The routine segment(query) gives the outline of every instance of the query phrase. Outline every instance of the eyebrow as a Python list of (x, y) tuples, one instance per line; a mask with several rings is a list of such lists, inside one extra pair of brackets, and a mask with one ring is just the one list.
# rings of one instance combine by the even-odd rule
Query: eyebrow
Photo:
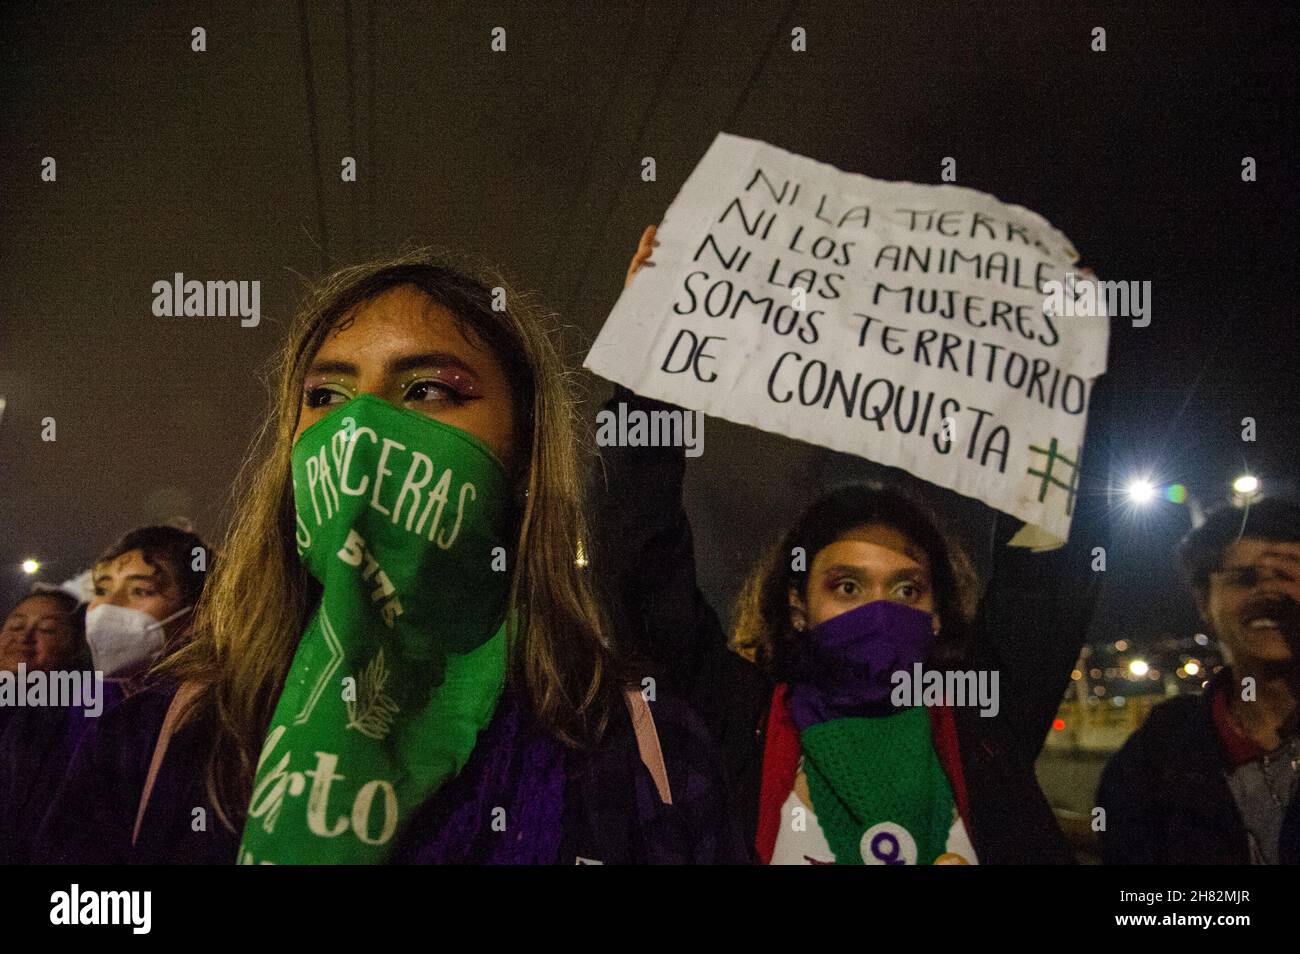
[[(128, 575), (125, 579), (129, 581), (134, 580), (150, 582), (156, 579), (168, 580), (168, 577), (156, 570), (149, 574), (134, 574)], [(112, 577), (110, 573), (104, 573), (94, 577), (92, 582), (97, 583), (107, 579), (111, 581)]]
[(1300, 562), (1300, 554), (1285, 550), (1266, 550), (1260, 554), (1260, 558), (1272, 558), (1281, 560), (1287, 562)]
[(6, 618), (5, 622), (33, 620), (40, 622), (52, 619), (58, 621), (66, 620), (72, 618), (70, 613), (56, 611), (43, 613), (31, 614), (24, 612), (16, 612), (11, 614)]
[[(449, 367), (457, 369), (477, 379), (477, 372), (457, 356), (448, 352), (435, 351), (401, 356), (387, 363), (384, 370), (389, 374), (399, 374), (406, 371), (431, 367)], [(341, 360), (323, 360), (313, 362), (307, 374), (338, 374), (356, 376), (359, 369), (355, 363)]]
[[(928, 572), (922, 564), (916, 563), (909, 567), (905, 567), (890, 571), (886, 578), (891, 579), (907, 576), (923, 576), (928, 577)], [(862, 577), (865, 572), (862, 567), (850, 564), (835, 564), (826, 568), (824, 573), (829, 575), (837, 572)]]

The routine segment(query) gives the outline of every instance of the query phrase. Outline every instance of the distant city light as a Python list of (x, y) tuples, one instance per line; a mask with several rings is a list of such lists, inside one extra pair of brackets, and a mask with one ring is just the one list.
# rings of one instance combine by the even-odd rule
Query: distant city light
[(1071, 680), (1077, 681), (1082, 679), (1082, 673), (1077, 669), (1073, 669), (1071, 675)]
[(1115, 644), (1115, 650), (1122, 652), (1128, 649), (1128, 644), (1127, 640), (1120, 639)]
[(1251, 495), (1256, 493), (1259, 488), (1259, 481), (1255, 476), (1248, 474), (1244, 474), (1235, 479), (1232, 486), (1235, 493), (1242, 495)]
[(1140, 678), (1146, 676), (1149, 670), (1149, 666), (1147, 662), (1141, 659), (1135, 659), (1130, 662), (1128, 669), (1132, 675)]
[(35, 573), (41, 568), (41, 564), (36, 559), (27, 559), (22, 562), (21, 568), (24, 573), (29, 575)]
[(1127, 490), (1130, 499), (1139, 504), (1144, 504), (1150, 502), (1156, 496), (1156, 488), (1149, 480), (1143, 479), (1138, 479), (1129, 483)]
[(1187, 674), (1194, 676), (1200, 672), (1200, 667), (1196, 660), (1189, 660), (1183, 667)]
[(1196, 633), (1193, 638), (1198, 645), (1205, 646), (1209, 644), (1209, 638), (1206, 634), (1200, 633)]
[(1054, 731), (1060, 731), (1065, 730), (1066, 724), (1064, 720), (1060, 718), (1056, 718), (1053, 722), (1052, 727)]

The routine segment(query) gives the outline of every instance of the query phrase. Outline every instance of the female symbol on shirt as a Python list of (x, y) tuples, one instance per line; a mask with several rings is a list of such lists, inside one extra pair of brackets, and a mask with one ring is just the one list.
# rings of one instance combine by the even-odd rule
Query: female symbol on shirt
[(907, 830), (898, 824), (890, 822), (881, 822), (868, 829), (861, 838), (860, 849), (864, 864), (873, 865), (893, 865), (916, 864), (917, 852), (915, 841)]

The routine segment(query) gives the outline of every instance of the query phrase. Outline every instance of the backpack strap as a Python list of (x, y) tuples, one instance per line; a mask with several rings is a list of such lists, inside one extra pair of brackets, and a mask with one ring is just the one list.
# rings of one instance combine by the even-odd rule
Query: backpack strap
[(159, 733), (139, 803), (132, 836), (132, 846), (136, 845), (151, 795), (171, 738), (174, 733), (182, 713), (187, 704), (197, 696), (202, 688), (201, 684), (194, 682), (185, 682), (177, 690), (169, 706)]
[(650, 707), (639, 689), (629, 687), (625, 692), (625, 701), (631, 716), (641, 760), (652, 776), (661, 801), (669, 806), (673, 803), (664, 759), (653, 717)]

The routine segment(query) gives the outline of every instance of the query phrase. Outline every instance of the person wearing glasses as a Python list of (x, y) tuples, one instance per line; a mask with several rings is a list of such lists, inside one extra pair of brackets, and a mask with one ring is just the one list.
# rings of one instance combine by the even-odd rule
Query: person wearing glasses
[(1264, 499), (1243, 510), (1229, 506), (1214, 512), (1179, 545), (1179, 561), (1203, 617), (1224, 648), (1228, 663), (1210, 679), (1202, 696), (1180, 696), (1160, 704), (1105, 767), (1097, 802), (1105, 811), (1102, 843), (1105, 862), (1123, 864), (1300, 864), (1300, 707), (1300, 506), (1282, 499)]

